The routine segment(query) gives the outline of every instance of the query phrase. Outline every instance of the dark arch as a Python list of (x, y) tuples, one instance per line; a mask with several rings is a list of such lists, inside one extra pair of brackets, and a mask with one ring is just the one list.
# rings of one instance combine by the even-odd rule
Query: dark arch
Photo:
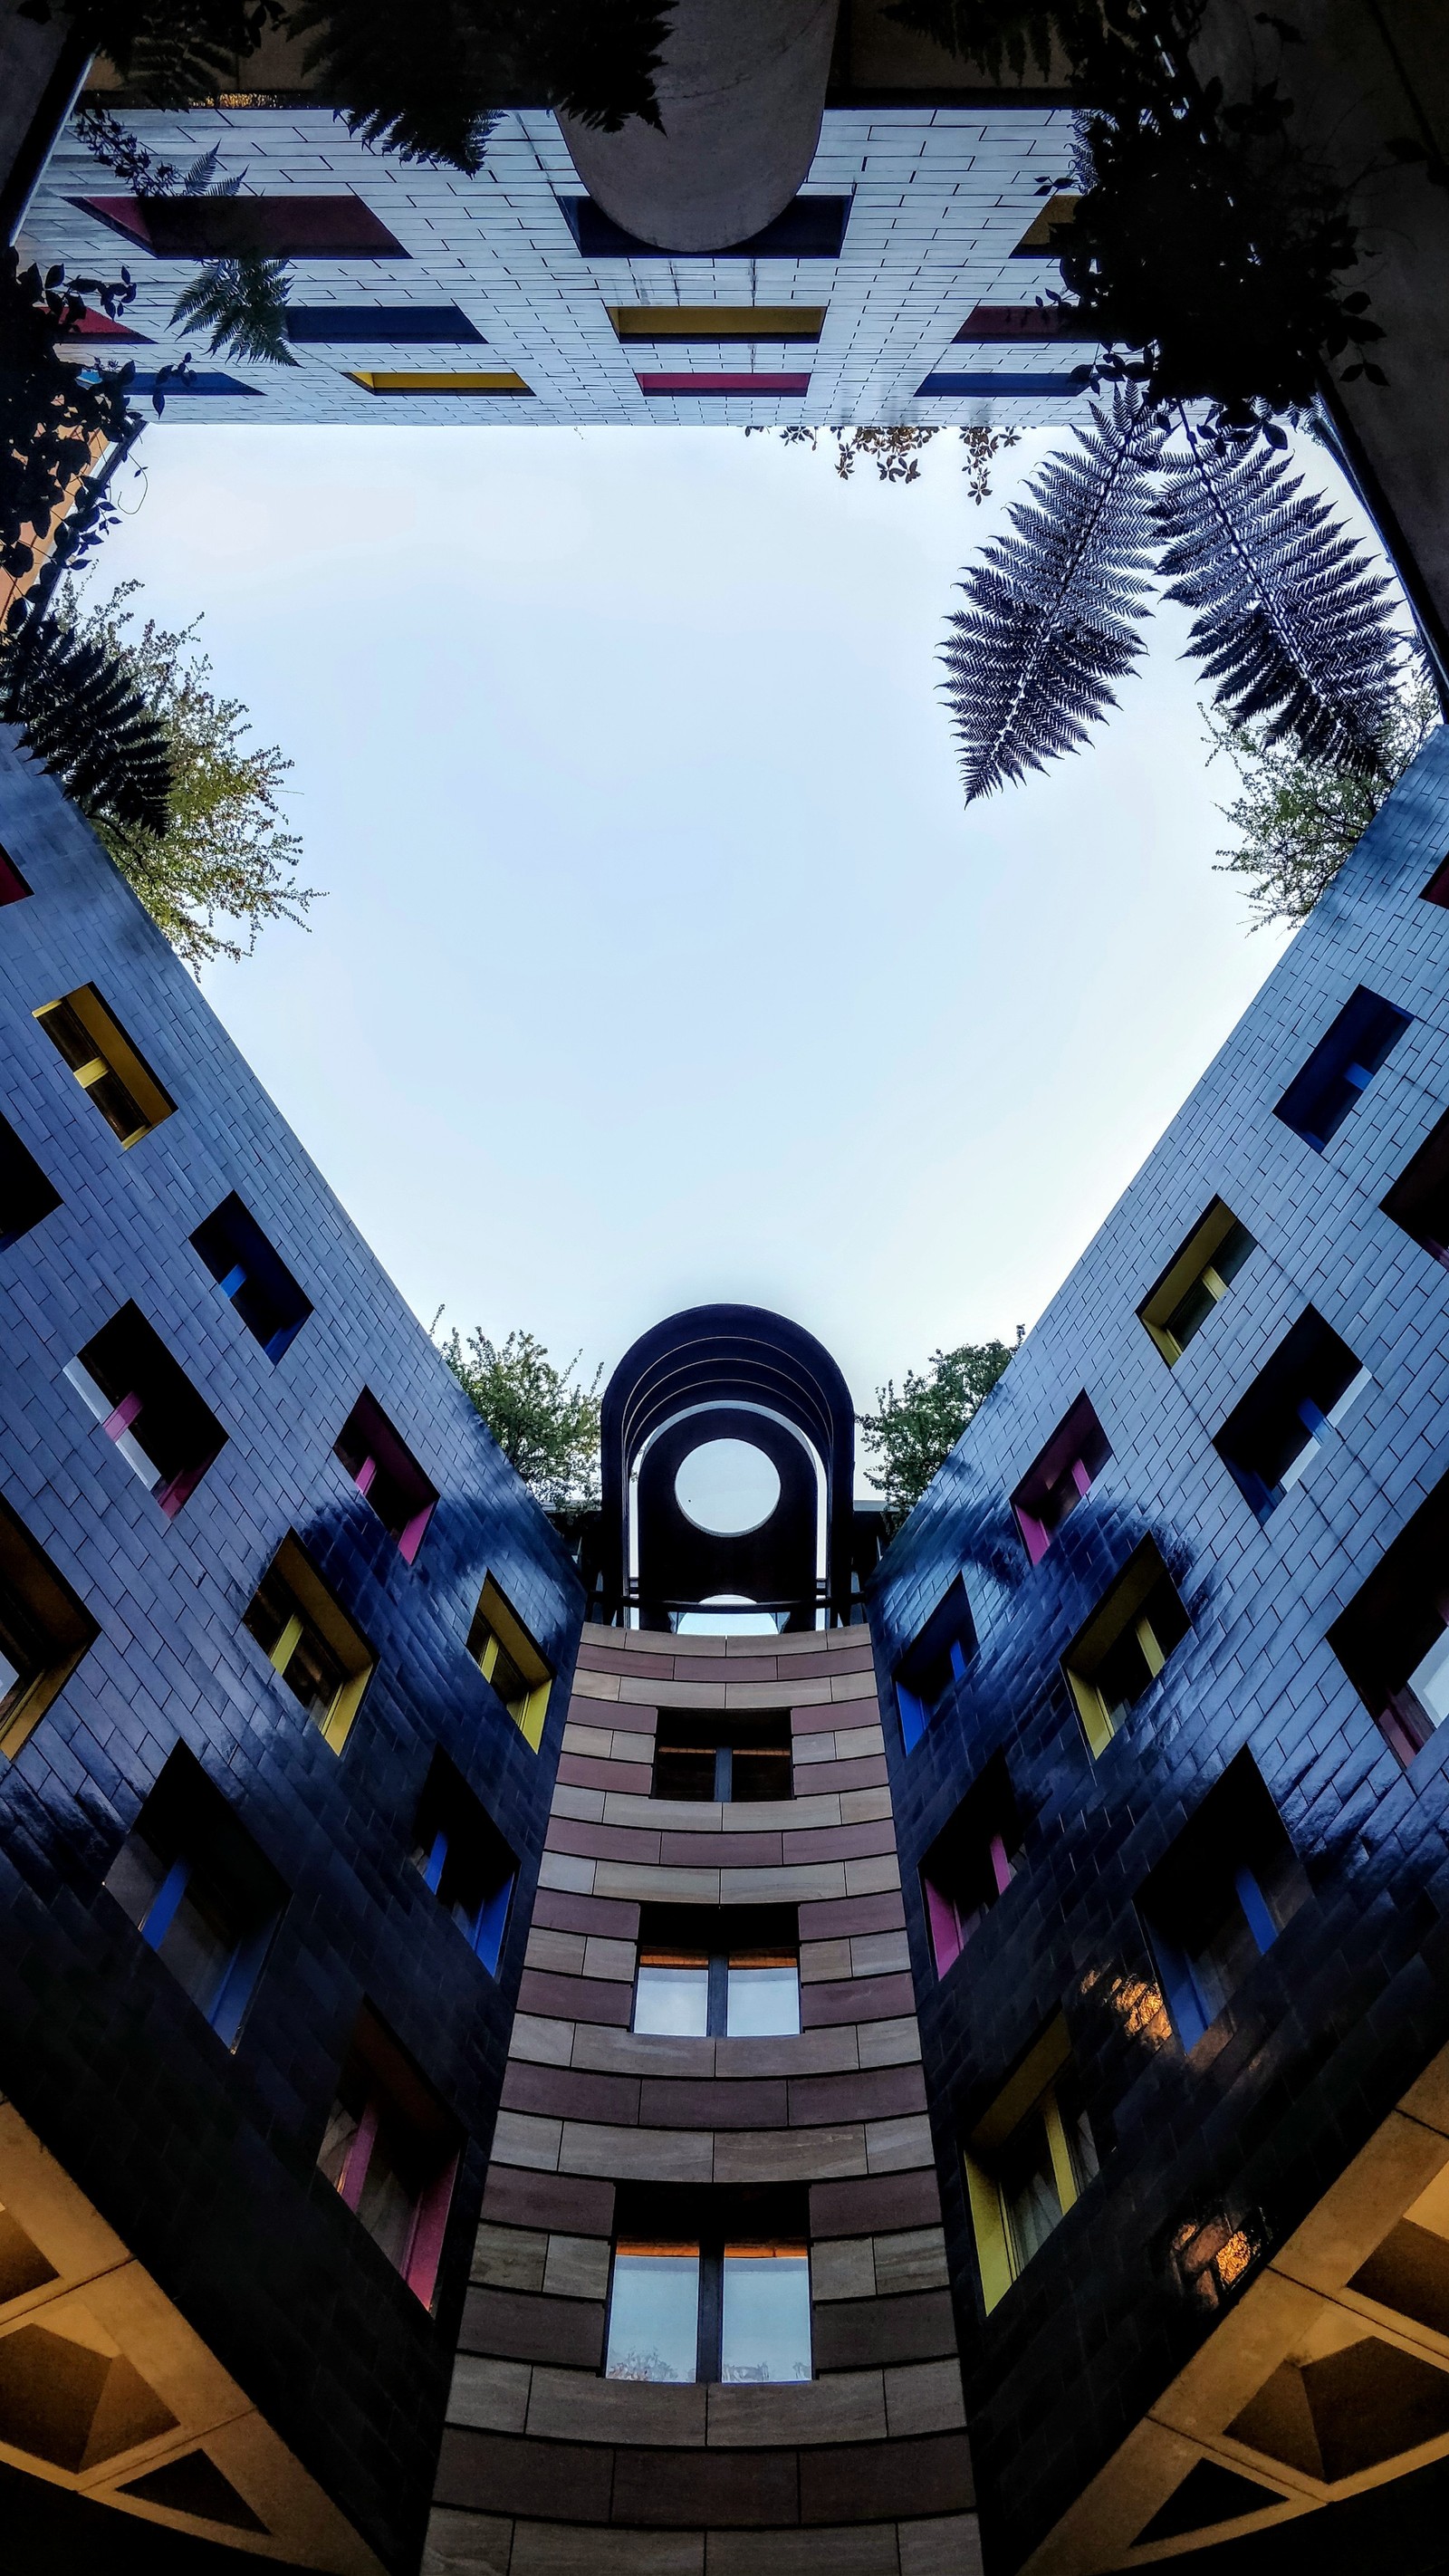
[[(825, 1472), (826, 1508), (825, 1601), (832, 1620), (847, 1620), (850, 1612), (855, 1411), (839, 1366), (815, 1338), (785, 1317), (750, 1305), (711, 1304), (684, 1311), (651, 1328), (630, 1347), (609, 1381), (602, 1403), (602, 1572), (608, 1618), (619, 1616), (628, 1594), (628, 1491), (634, 1466), (648, 1438), (693, 1406), (761, 1405), (799, 1431), (818, 1453)], [(738, 1421), (729, 1430), (741, 1437)]]

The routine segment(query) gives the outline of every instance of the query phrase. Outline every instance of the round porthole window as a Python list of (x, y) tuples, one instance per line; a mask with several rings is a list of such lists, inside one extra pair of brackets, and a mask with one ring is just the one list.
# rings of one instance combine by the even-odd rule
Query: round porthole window
[(713, 1535), (742, 1535), (761, 1527), (772, 1515), (780, 1499), (781, 1481), (777, 1468), (762, 1450), (743, 1440), (723, 1438), (704, 1442), (686, 1455), (675, 1475), (675, 1495), (682, 1513), (694, 1526)]

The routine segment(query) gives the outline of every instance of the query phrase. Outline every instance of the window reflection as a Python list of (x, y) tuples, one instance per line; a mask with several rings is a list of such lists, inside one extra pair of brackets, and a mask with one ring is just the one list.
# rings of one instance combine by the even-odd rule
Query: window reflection
[(725, 2245), (722, 2296), (721, 2379), (727, 2382), (800, 2382), (811, 2377), (809, 2258), (803, 2245)]
[(700, 2263), (698, 2246), (636, 2243), (620, 2243), (615, 2253), (610, 2305), (606, 2377), (653, 2382), (692, 2382), (697, 2376)]
[(640, 2033), (702, 2038), (708, 2031), (709, 1969), (706, 1959), (688, 1960), (641, 1959), (636, 1984), (634, 2030)]
[(794, 2035), (800, 2031), (799, 1968), (795, 1958), (754, 1958), (747, 1955), (744, 1959), (730, 1958), (728, 1969), (726, 2033), (731, 2037)]

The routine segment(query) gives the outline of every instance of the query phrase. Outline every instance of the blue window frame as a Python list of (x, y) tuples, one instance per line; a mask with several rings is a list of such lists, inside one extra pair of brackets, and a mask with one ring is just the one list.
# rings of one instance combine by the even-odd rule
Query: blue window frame
[(908, 1752), (919, 1742), (951, 1689), (964, 1678), (977, 1649), (977, 1637), (963, 1578), (958, 1574), (914, 1641), (896, 1665), (893, 1678), (903, 1738)]
[(413, 1860), (427, 1886), (443, 1905), (490, 1975), (497, 1977), (517, 1874), (517, 1857), (453, 1765), (441, 1754), (435, 1758), (419, 1810), (414, 1835)]
[(1276, 1105), (1275, 1115), (1315, 1151), (1323, 1152), (1410, 1024), (1412, 1016), (1362, 986), (1345, 1005)]
[(244, 1324), (274, 1365), (278, 1363), (314, 1310), (310, 1300), (239, 1197), (231, 1193), (193, 1233), (190, 1240), (224, 1295), (230, 1298)]
[(108, 1872), (103, 1883), (224, 2044), (234, 2048), (286, 1900), (285, 1886), (192, 1757), (183, 1751), (172, 1756)]

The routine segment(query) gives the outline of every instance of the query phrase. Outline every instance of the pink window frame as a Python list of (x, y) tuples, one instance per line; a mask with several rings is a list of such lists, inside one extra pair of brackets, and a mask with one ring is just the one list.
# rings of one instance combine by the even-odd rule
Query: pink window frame
[[(458, 2162), (457, 2154), (446, 2160), (432, 2180), (425, 2184), (415, 2203), (407, 2243), (398, 2271), (426, 2308), (432, 2304)], [(358, 2212), (380, 2123), (387, 2105), (382, 2093), (369, 2093), (337, 2183), (339, 2195), (354, 2215)]]

